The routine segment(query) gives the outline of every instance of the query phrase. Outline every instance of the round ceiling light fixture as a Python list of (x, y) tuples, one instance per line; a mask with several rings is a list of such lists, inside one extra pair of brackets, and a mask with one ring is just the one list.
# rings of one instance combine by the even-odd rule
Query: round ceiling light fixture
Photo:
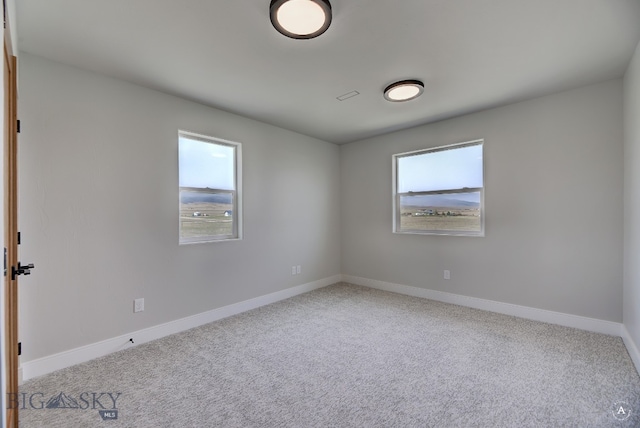
[(330, 25), (332, 20), (332, 11), (331, 6), (328, 0), (272, 0), (270, 6), (270, 18), (273, 26), (282, 34), (288, 37), (296, 39), (309, 39), (314, 38), (324, 33)]
[(424, 83), (418, 80), (404, 80), (393, 83), (385, 88), (384, 93), (385, 99), (392, 102), (402, 102), (411, 100), (416, 98), (422, 94), (424, 90)]

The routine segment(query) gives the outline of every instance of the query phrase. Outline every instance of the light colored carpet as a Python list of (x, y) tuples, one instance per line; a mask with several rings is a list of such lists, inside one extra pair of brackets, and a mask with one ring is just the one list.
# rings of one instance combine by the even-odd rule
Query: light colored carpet
[[(640, 379), (621, 339), (472, 309), (345, 284), (337, 284), (25, 382), (21, 389), (28, 407), (20, 412), (20, 427), (464, 427), (640, 427)], [(97, 410), (113, 408), (111, 397), (98, 393), (122, 393), (116, 400), (117, 420), (103, 420)], [(634, 413), (624, 422), (613, 416), (614, 402), (625, 402)], [(35, 409), (27, 402), (35, 393), (34, 406), (58, 396), (58, 405), (78, 408)], [(88, 392), (98, 394), (98, 404)]]

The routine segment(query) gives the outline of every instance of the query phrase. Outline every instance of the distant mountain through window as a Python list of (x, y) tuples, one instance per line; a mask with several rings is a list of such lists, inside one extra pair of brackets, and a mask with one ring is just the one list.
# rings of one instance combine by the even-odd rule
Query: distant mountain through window
[(180, 197), (180, 202), (184, 204), (195, 203), (212, 203), (227, 204), (231, 204), (233, 200), (232, 194), (228, 193), (220, 193), (216, 194), (208, 193), (194, 192), (182, 191)]
[(480, 208), (480, 193), (444, 195), (429, 195), (407, 196), (401, 196), (401, 205), (408, 205), (420, 207), (444, 207), (467, 208)]

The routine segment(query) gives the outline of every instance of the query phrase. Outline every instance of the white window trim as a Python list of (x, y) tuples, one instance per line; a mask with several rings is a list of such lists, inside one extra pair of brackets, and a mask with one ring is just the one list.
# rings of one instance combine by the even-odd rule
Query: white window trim
[[(394, 234), (429, 235), (459, 236), (472, 237), (485, 237), (485, 203), (484, 199), (486, 186), (486, 181), (484, 155), (485, 139), (478, 139), (469, 141), (442, 146), (405, 152), (392, 155), (392, 225)], [(483, 188), (471, 188), (417, 192), (397, 193), (398, 179), (398, 159), (409, 156), (461, 148), (474, 145), (482, 145), (483, 151), (483, 159), (482, 163), (483, 177)], [(480, 191), (480, 217), (481, 227), (479, 232), (467, 231), (445, 230), (401, 230), (399, 213), (400, 197), (404, 195), (417, 195), (440, 194), (447, 194), (469, 192), (476, 192)]]
[(234, 179), (235, 183), (235, 190), (208, 189), (206, 190), (200, 189), (184, 188), (178, 187), (178, 215), (180, 218), (180, 194), (183, 189), (188, 189), (192, 191), (200, 191), (204, 193), (231, 193), (233, 196), (233, 208), (232, 217), (234, 232), (232, 235), (207, 236), (186, 238), (180, 237), (180, 221), (178, 221), (178, 227), (179, 245), (185, 245), (235, 241), (243, 240), (242, 178), (242, 145), (241, 143), (201, 134), (195, 133), (189, 131), (179, 130), (177, 135), (204, 142), (234, 147), (235, 155), (235, 175)]

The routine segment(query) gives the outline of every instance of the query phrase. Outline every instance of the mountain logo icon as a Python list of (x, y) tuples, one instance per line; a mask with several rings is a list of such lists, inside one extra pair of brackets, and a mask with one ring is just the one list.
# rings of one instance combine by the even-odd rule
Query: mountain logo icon
[(72, 397), (68, 396), (61, 391), (57, 396), (54, 396), (49, 399), (45, 407), (48, 409), (52, 409), (59, 408), (59, 409), (66, 408), (79, 408), (78, 402)]

